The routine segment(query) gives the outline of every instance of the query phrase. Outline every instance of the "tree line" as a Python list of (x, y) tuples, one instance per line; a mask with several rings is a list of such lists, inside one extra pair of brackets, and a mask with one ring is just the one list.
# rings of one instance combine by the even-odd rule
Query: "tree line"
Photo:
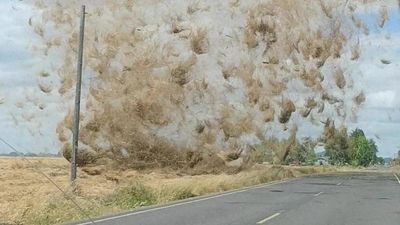
[(378, 148), (375, 141), (366, 137), (364, 131), (358, 128), (349, 133), (348, 133), (346, 128), (339, 129), (335, 128), (334, 124), (328, 121), (322, 136), (316, 140), (308, 138), (301, 141), (297, 140), (295, 145), (291, 149), (288, 155), (285, 159), (285, 163), (289, 164), (294, 163), (312, 165), (318, 160), (314, 150), (318, 143), (324, 143), (325, 155), (328, 159), (330, 164), (342, 166), (342, 165), (367, 166), (377, 164), (384, 164), (384, 159), (377, 156)]
[(357, 128), (348, 134), (346, 129), (343, 129), (336, 133), (330, 138), (326, 139), (325, 148), (326, 152), (326, 156), (328, 156), (331, 164), (338, 165), (342, 165), (367, 166), (375, 164), (384, 164), (384, 159), (377, 156), (378, 151), (378, 147), (373, 139), (368, 139), (362, 129)]

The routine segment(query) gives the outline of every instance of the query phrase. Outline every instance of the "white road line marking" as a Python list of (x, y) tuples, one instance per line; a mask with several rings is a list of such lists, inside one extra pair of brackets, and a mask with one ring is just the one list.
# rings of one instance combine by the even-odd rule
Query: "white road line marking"
[(400, 180), (398, 176), (394, 173), (394, 175), (396, 178), (399, 184), (400, 184)]
[(338, 186), (342, 185), (342, 182), (341, 182), (336, 185)]
[(273, 214), (273, 215), (266, 218), (256, 223), (259, 224), (263, 224), (272, 219), (280, 215), (282, 213), (277, 213)]
[[(297, 179), (293, 179), (289, 180), (285, 180), (267, 184), (266, 185), (256, 186), (244, 189), (221, 194), (203, 198), (193, 200), (164, 206), (160, 207), (152, 208), (145, 210), (119, 215), (105, 218), (102, 219), (94, 220), (95, 223), (100, 222), (108, 221), (111, 220), (130, 216), (135, 215), (151, 212), (174, 207), (185, 205), (193, 203), (200, 202), (225, 196), (245, 192), (251, 190), (258, 189), (262, 188), (279, 184), (286, 183), (286, 182), (295, 180)], [(93, 223), (91, 222), (86, 222), (77, 224), (78, 225), (89, 225)]]
[(320, 192), (316, 194), (314, 194), (315, 197), (319, 196), (325, 192)]

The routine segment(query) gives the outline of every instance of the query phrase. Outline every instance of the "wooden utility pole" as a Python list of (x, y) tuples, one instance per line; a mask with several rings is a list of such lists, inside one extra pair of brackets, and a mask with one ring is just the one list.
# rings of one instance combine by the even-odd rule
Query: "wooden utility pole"
[(83, 58), (83, 47), (84, 37), (85, 15), (85, 5), (82, 5), (81, 12), (80, 28), (79, 39), (78, 60), (77, 65), (77, 74), (76, 85), (75, 108), (74, 113), (73, 136), (73, 140), (71, 158), (71, 178), (72, 183), (76, 179), (77, 175), (77, 165), (76, 161), (78, 152), (79, 130), (80, 112), (81, 87)]

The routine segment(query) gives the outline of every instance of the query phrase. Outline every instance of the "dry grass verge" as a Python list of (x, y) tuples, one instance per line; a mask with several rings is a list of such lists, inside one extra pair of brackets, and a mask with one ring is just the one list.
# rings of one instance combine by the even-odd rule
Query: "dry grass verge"
[(399, 176), (400, 174), (400, 166), (396, 166), (392, 167), (392, 170), (393, 172), (398, 174)]
[[(139, 173), (134, 170), (111, 170), (107, 168), (85, 168), (87, 172), (79, 171), (79, 178), (74, 188), (69, 186), (69, 167), (66, 159), (56, 158), (33, 158), (34, 166), (28, 164), (20, 158), (8, 158), (2, 157), (0, 161), (1, 168), (0, 183), (2, 189), (0, 193), (0, 223), (19, 224), (38, 224), (42, 225), (51, 224), (59, 224), (67, 221), (85, 219), (83, 215), (79, 213), (71, 201), (66, 200), (61, 193), (41, 176), (35, 172), (33, 167), (39, 169), (48, 175), (68, 193), (68, 197), (73, 199), (92, 217), (116, 213), (147, 205), (159, 204), (208, 194), (221, 192), (283, 179), (297, 177), (309, 174), (338, 171), (336, 167), (295, 167), (258, 165), (236, 174), (200, 175), (196, 176), (182, 175), (172, 172), (153, 171), (148, 173), (144, 172)], [(87, 175), (95, 170), (97, 175)]]

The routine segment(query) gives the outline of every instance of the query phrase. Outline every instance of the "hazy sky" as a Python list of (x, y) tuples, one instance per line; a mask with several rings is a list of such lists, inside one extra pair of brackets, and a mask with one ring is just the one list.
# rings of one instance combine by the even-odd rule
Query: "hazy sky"
[[(52, 64), (57, 63), (34, 52), (33, 46), (40, 43), (33, 33), (27, 23), (33, 13), (28, 4), (23, 1), (1, 0), (0, 5), (0, 23), (2, 27), (0, 35), (0, 136), (23, 151), (57, 153), (59, 146), (55, 132), (57, 123), (63, 116), (67, 107), (61, 103), (55, 95), (41, 93), (37, 85), (39, 72), (51, 70)], [(400, 67), (399, 63), (400, 53), (400, 13), (397, 8), (390, 11), (390, 18), (383, 29), (377, 28), (377, 14), (365, 12), (361, 16), (370, 29), (370, 36), (360, 36), (361, 55), (356, 68), (352, 68), (354, 74), (358, 74), (354, 80), (363, 84), (367, 100), (360, 111), (357, 123), (347, 124), (351, 128), (360, 127), (365, 131), (367, 136), (376, 140), (380, 151), (379, 156), (393, 156), (400, 144)], [(56, 75), (52, 74), (45, 82), (56, 82)], [(9, 152), (10, 150), (0, 143), (0, 152)], [(381, 63), (381, 59), (389, 60), (393, 63), (387, 65)]]

